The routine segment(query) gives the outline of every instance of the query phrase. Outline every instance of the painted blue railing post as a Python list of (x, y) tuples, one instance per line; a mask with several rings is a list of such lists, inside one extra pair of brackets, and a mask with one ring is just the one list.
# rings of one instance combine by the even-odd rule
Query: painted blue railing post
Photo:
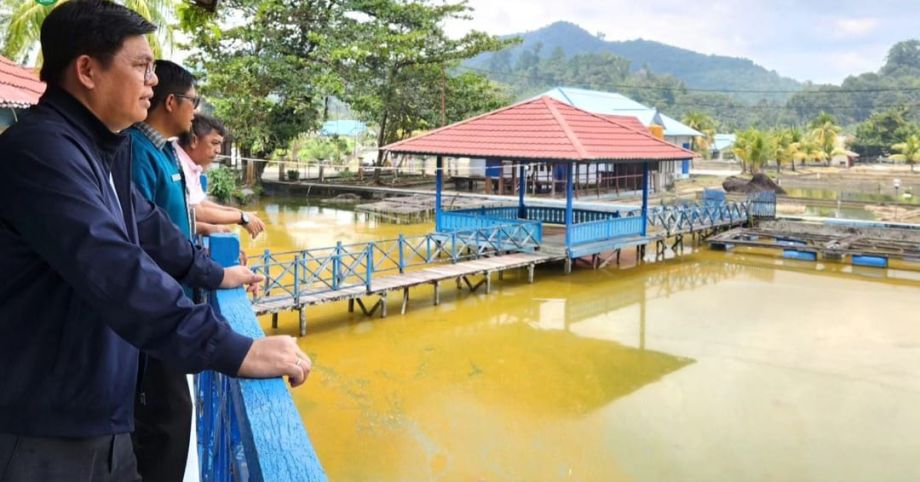
[[(198, 409), (197, 420), (200, 478), (204, 482), (226, 482), (244, 480), (259, 482), (280, 480), (299, 482), (325, 482), (327, 477), (320, 463), (289, 391), (281, 378), (255, 380), (235, 378), (211, 371), (205, 371), (196, 376), (195, 405)], [(244, 288), (213, 291), (208, 302), (223, 316), (234, 331), (255, 339), (264, 337)], [(240, 246), (237, 234), (213, 234), (209, 240), (210, 256), (225, 268), (239, 263)]]
[(404, 253), (405, 239), (403, 234), (399, 234), (397, 244), (398, 242), (398, 253), (399, 273), (404, 273), (405, 267)]
[(335, 290), (339, 288), (341, 280), (341, 265), (342, 243), (341, 241), (338, 241), (335, 249), (332, 261), (332, 289)]
[(525, 166), (523, 163), (519, 166), (519, 170), (518, 205), (518, 218), (523, 219), (527, 219), (527, 213), (525, 205), (526, 182), (525, 173)]
[(436, 159), (436, 182), (435, 205), (435, 231), (440, 231), (442, 204), (443, 167), (443, 161), (442, 156), (438, 155)]
[(295, 306), (299, 306), (300, 302), (301, 287), (300, 286), (301, 256), (295, 254), (293, 271), (294, 281), (294, 300)]
[(565, 243), (567, 248), (572, 248), (572, 240), (571, 233), (574, 222), (573, 202), (574, 192), (573, 167), (571, 163), (566, 165), (566, 199), (565, 222)]
[(642, 211), (642, 225), (641, 236), (647, 236), (648, 205), (649, 187), (649, 162), (643, 162), (643, 172)]
[[(265, 270), (265, 285), (262, 290), (266, 297), (272, 293), (270, 288), (272, 280), (272, 268), (271, 270), (272, 253), (270, 249), (266, 248), (264, 253), (262, 253), (262, 266)], [(218, 239), (222, 239), (218, 236), (211, 236), (211, 241)], [(211, 257), (214, 258), (214, 248), (211, 248)]]
[(452, 232), (450, 233), (451, 245), (451, 256), (452, 262), (456, 262), (457, 260), (457, 249), (456, 236), (456, 232)]
[(374, 260), (373, 251), (373, 242), (368, 243), (366, 250), (366, 288), (368, 293), (370, 293), (372, 281)]

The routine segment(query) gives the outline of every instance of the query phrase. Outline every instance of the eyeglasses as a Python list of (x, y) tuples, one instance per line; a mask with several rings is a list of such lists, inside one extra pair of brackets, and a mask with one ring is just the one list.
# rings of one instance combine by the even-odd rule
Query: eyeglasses
[(190, 96), (182, 94), (173, 94), (175, 97), (180, 98), (186, 99), (192, 102), (193, 106), (193, 108), (197, 108), (200, 104), (201, 98), (200, 96)]
[(146, 64), (144, 71), (144, 80), (145, 84), (151, 82), (155, 75), (156, 65), (153, 61)]

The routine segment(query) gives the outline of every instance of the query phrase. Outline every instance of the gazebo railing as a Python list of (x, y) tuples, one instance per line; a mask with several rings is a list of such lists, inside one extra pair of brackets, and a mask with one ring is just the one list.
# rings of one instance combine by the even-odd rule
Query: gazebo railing
[[(617, 218), (635, 216), (641, 214), (641, 208), (631, 210), (601, 211), (578, 209), (573, 210), (573, 222), (577, 224)], [(557, 207), (533, 206), (525, 206), (526, 220), (531, 221), (539, 221), (546, 224), (565, 225), (565, 208)], [(446, 211), (445, 214), (465, 214), (475, 216), (520, 221), (518, 207), (482, 207), (476, 208)]]
[(602, 219), (597, 221), (580, 223), (573, 225), (570, 229), (570, 241), (572, 245), (601, 241), (618, 237), (641, 236), (644, 221), (641, 216)]

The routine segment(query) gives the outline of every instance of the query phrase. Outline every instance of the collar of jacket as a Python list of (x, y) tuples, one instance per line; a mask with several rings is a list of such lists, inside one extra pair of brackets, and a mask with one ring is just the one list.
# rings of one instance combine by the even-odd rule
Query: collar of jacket
[(69, 123), (82, 132), (98, 146), (106, 155), (108, 159), (126, 144), (128, 138), (125, 134), (113, 132), (83, 104), (68, 92), (58, 87), (49, 87), (45, 94), (41, 97), (40, 102), (49, 106), (60, 113)]

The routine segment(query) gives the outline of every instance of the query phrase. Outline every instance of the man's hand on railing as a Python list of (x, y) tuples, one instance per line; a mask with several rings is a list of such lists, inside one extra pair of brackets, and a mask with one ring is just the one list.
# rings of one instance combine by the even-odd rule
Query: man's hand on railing
[(285, 336), (272, 336), (255, 340), (245, 357), (241, 365), (237, 376), (247, 378), (269, 378), (283, 376), (287, 376), (291, 386), (296, 387), (304, 383), (312, 368), (312, 363), (309, 357), (300, 348), (293, 337), (284, 335)]
[(219, 287), (223, 289), (236, 288), (247, 284), (247, 290), (251, 291), (258, 288), (258, 283), (264, 281), (264, 276), (252, 272), (248, 267), (239, 265), (224, 269), (224, 276)]

